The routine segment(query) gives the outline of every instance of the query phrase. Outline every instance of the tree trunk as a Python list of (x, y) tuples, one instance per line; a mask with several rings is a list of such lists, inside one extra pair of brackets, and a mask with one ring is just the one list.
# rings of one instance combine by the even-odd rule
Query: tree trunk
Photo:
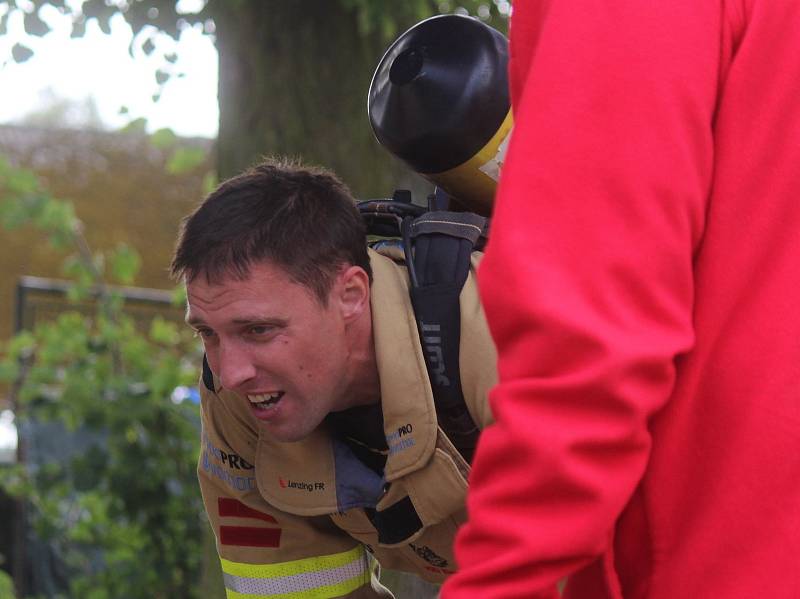
[[(367, 94), (373, 72), (391, 40), (383, 39), (377, 31), (367, 36), (359, 32), (356, 11), (343, 8), (344, 3), (330, 0), (309, 0), (302, 2), (279, 0), (241, 0), (212, 5), (219, 56), (219, 100), (218, 171), (221, 180), (234, 175), (268, 155), (291, 156), (332, 169), (348, 184), (358, 199), (390, 196), (395, 188), (411, 189), (416, 203), (422, 203), (433, 188), (431, 184), (405, 167), (375, 140), (367, 117)], [(409, 574), (390, 572), (385, 581), (400, 599), (435, 597), (437, 588)], [(397, 23), (400, 32), (414, 23)]]
[[(367, 117), (367, 93), (372, 74), (389, 43), (376, 32), (366, 35), (359, 32), (356, 11), (343, 8), (344, 3), (327, 0), (310, 0), (303, 2), (276, 0), (241, 0), (235, 3), (218, 3), (214, 11), (219, 59), (219, 95), (220, 117), (218, 152), (219, 173), (221, 180), (237, 173), (266, 155), (287, 155), (333, 169), (351, 188), (358, 198), (386, 197), (397, 187), (412, 188), (416, 202), (423, 202), (433, 188), (429, 183), (406, 168), (374, 139)], [(400, 23), (398, 30), (403, 31), (413, 23)]]

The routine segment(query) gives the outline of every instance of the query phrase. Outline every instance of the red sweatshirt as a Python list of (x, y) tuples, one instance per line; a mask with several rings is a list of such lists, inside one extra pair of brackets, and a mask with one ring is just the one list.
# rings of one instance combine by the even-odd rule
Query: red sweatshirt
[(444, 599), (554, 598), (556, 582), (568, 575), (567, 598), (683, 599), (800, 598), (800, 0), (519, 0), (513, 6), (510, 67), (515, 126), (501, 180), (489, 248), (479, 274), (482, 296), (499, 352), (500, 382), (490, 397), (497, 423), (482, 434), (471, 478), (469, 521), (456, 540), (460, 570), (443, 588)]

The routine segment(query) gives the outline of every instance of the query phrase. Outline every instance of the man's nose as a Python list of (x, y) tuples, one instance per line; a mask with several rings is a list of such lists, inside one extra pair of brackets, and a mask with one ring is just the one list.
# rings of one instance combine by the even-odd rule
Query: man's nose
[(256, 373), (256, 369), (253, 364), (248, 353), (237, 348), (235, 343), (228, 343), (220, 342), (216, 354), (216, 365), (210, 363), (212, 370), (217, 374), (223, 387), (228, 389), (235, 390), (254, 377)]

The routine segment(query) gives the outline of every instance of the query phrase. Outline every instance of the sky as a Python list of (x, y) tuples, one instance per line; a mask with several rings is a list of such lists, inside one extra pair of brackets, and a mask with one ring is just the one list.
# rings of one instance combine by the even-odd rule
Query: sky
[[(147, 57), (139, 48), (130, 56), (128, 48), (132, 35), (122, 16), (116, 14), (111, 23), (111, 35), (102, 34), (95, 21), (90, 21), (84, 38), (70, 39), (71, 23), (53, 8), (45, 5), (39, 15), (53, 30), (41, 38), (25, 35), (20, 14), (10, 19), (8, 33), (0, 38), (0, 124), (12, 123), (56, 100), (68, 99), (85, 106), (88, 97), (93, 99), (103, 123), (109, 128), (120, 128), (135, 118), (147, 118), (149, 132), (166, 127), (183, 136), (216, 137), (218, 125), (217, 80), (217, 55), (211, 37), (203, 34), (200, 26), (185, 28), (178, 43), (163, 34), (156, 41), (156, 51)], [(177, 52), (178, 59), (173, 69), (186, 75), (181, 78), (172, 77), (166, 84), (158, 101), (151, 99), (159, 88), (153, 73), (165, 64), (161, 51)], [(27, 61), (18, 65), (11, 58), (11, 49), (18, 41), (32, 49), (35, 54)], [(181, 0), (189, 11), (201, 0)], [(127, 114), (119, 114), (123, 107), (127, 108)]]
[(18, 434), (14, 422), (14, 414), (9, 410), (2, 410), (0, 413), (0, 464), (13, 463), (16, 459), (16, 453), (18, 441)]

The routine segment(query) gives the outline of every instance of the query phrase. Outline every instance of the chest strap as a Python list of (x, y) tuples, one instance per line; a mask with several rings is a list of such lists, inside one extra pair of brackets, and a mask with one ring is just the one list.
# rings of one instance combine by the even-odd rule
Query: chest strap
[(365, 512), (368, 518), (377, 531), (379, 543), (383, 545), (392, 545), (404, 542), (421, 529), (423, 525), (413, 505), (412, 500), (408, 496), (381, 511), (370, 508), (365, 508)]

